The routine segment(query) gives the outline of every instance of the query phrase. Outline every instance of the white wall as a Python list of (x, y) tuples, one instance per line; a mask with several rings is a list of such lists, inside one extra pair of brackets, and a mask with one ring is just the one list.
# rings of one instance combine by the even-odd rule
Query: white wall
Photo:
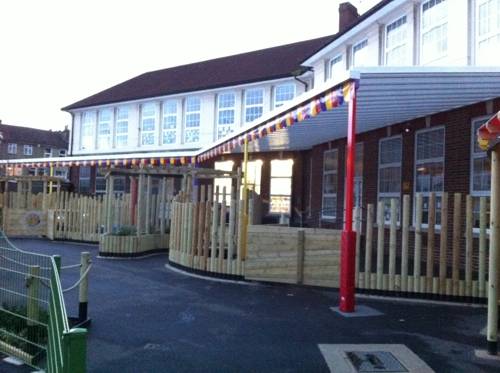
[[(304, 85), (291, 78), (273, 81), (225, 88), (214, 90), (162, 97), (131, 102), (122, 102), (118, 104), (74, 110), (73, 137), (73, 155), (108, 154), (114, 154), (147, 151), (172, 151), (199, 148), (217, 140), (217, 94), (231, 92), (235, 94), (235, 118), (234, 127), (237, 128), (245, 125), (244, 91), (249, 88), (263, 88), (264, 92), (263, 114), (274, 109), (273, 97), (275, 85), (292, 82), (296, 88), (296, 95), (302, 94), (305, 90)], [(112, 146), (107, 149), (97, 149), (97, 114), (100, 109), (112, 109), (114, 113), (118, 106), (129, 106), (128, 141), (128, 147), (115, 147), (115, 125), (112, 126)], [(200, 114), (201, 118), (200, 127), (200, 143), (184, 143), (185, 99), (190, 96), (200, 96), (201, 103)], [(173, 99), (178, 100), (177, 133), (177, 142), (173, 144), (161, 144), (162, 138), (162, 132), (161, 102), (167, 99)], [(156, 112), (156, 144), (145, 146), (141, 145), (140, 132), (140, 106), (151, 101), (157, 105)], [(94, 146), (88, 149), (81, 149), (81, 117), (85, 111), (94, 112), (96, 119), (93, 130), (95, 137)]]

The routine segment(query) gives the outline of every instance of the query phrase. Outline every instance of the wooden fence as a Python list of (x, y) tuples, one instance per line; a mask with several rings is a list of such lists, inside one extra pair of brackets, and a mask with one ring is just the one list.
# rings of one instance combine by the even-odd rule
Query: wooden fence
[[(358, 288), (409, 293), (422, 293), (446, 296), (481, 298), (486, 297), (487, 281), (487, 254), (488, 230), (489, 226), (486, 197), (480, 197), (479, 220), (479, 228), (474, 228), (474, 219), (473, 196), (457, 193), (450, 197), (447, 192), (440, 195), (440, 208), (437, 207), (437, 196), (431, 192), (424, 211), (423, 195), (417, 194), (414, 201), (414, 214), (412, 220), (410, 195), (405, 195), (403, 199), (400, 220), (398, 199), (391, 200), (389, 222), (387, 221), (383, 203), (379, 202), (376, 211), (370, 203), (363, 215), (358, 208), (355, 214), (357, 218), (355, 225), (357, 230), (356, 283)], [(424, 213), (428, 216), (424, 222)]]
[(238, 188), (232, 187), (229, 206), (224, 203), (227, 194), (225, 186), (221, 192), (222, 199), (219, 198), (219, 191), (217, 186), (214, 199), (212, 185), (199, 187), (194, 187), (193, 193), (182, 191), (173, 199), (172, 207), (169, 252), (169, 260), (175, 263), (198, 270), (223, 274), (244, 275), (243, 260), (245, 254), (244, 250), (246, 242), (242, 241), (245, 217), (243, 211), (243, 202), (236, 198)]

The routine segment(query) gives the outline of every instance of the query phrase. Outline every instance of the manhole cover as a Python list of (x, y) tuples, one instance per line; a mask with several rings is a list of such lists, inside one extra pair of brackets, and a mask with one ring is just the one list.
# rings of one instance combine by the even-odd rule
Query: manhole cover
[(372, 351), (368, 352), (364, 351), (347, 351), (346, 354), (349, 360), (358, 373), (364, 373), (384, 372), (388, 373), (395, 372), (409, 372), (392, 353), (385, 351)]

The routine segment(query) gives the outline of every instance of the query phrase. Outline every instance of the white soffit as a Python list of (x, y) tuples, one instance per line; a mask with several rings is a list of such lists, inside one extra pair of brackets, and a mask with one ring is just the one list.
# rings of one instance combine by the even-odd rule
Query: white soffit
[[(357, 115), (357, 133), (360, 133), (426, 116), (498, 97), (500, 97), (500, 69), (496, 68), (485, 69), (477, 68), (438, 69), (434, 68), (404, 69), (370, 68), (360, 70), (360, 86), (358, 90)], [(317, 144), (347, 136), (347, 119), (348, 103), (343, 106), (321, 113), (317, 116), (249, 143), (250, 152), (265, 151), (298, 150), (308, 149)]]

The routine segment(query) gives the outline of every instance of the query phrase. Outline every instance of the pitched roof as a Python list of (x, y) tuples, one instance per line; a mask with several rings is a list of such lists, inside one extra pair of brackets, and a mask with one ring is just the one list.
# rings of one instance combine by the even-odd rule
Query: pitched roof
[(42, 145), (62, 149), (67, 149), (69, 140), (68, 138), (69, 131), (59, 131), (45, 130), (34, 128), (10, 125), (4, 124), (0, 124), (0, 140), (5, 143), (29, 144), (34, 145)]
[(335, 39), (335, 35), (328, 36), (260, 50), (174, 67), (145, 73), (65, 107), (61, 110), (68, 110), (131, 100), (203, 90), (282, 78), (292, 76), (292, 72), (300, 68), (301, 62)]

